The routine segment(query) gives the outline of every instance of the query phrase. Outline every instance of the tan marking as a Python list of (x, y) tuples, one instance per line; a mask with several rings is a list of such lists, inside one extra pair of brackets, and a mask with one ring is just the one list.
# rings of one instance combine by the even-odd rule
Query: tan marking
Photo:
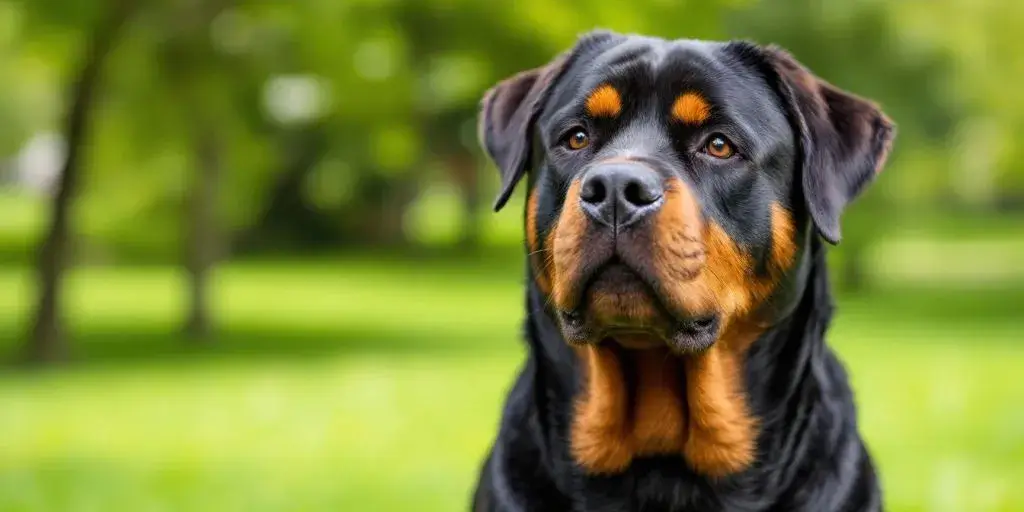
[[(680, 182), (670, 185), (671, 195), (666, 190), (666, 202), (656, 221), (655, 245), (652, 252), (659, 282), (663, 283), (670, 307), (693, 313), (717, 311), (723, 314), (726, 321), (750, 313), (754, 306), (768, 298), (782, 274), (790, 267), (796, 252), (795, 232), (791, 216), (777, 203), (772, 203), (772, 251), (768, 277), (758, 277), (753, 274), (754, 265), (751, 257), (739, 248), (722, 227), (713, 222), (702, 225), (697, 207), (685, 184)], [(681, 191), (676, 197), (675, 189)]]
[(684, 382), (681, 370), (681, 361), (664, 349), (640, 350), (636, 355), (636, 367), (637, 383), (634, 400), (634, 423), (632, 433), (634, 449), (637, 456), (671, 453), (679, 453), (683, 448), (686, 437), (686, 418), (687, 412), (683, 386)]
[(585, 217), (579, 205), (580, 180), (572, 181), (565, 198), (561, 214), (553, 231), (554, 239), (549, 246), (552, 252), (554, 266), (553, 271), (552, 286), (554, 303), (562, 310), (570, 310), (576, 307), (573, 291), (573, 284), (579, 271), (580, 261), (585, 248), (581, 242), (587, 225)]
[(546, 253), (549, 251), (548, 246), (539, 246), (536, 220), (537, 212), (537, 196), (536, 192), (531, 190), (528, 196), (526, 207), (526, 226), (525, 224), (527, 244), (529, 254), (528, 258), (537, 284), (541, 292), (547, 296), (550, 292), (550, 282), (546, 262)]
[(571, 435), (571, 447), (574, 458), (578, 463), (595, 473), (612, 473), (624, 470), (633, 459), (633, 449), (626, 429), (628, 410), (627, 389), (618, 357), (610, 347), (591, 345), (579, 349), (585, 361), (586, 387), (577, 405)]
[(621, 111), (622, 103), (620, 93), (612, 86), (608, 84), (603, 84), (595, 89), (588, 97), (586, 101), (586, 110), (589, 115), (595, 117), (617, 117)]
[[(586, 390), (578, 400), (571, 435), (571, 444), (575, 460), (595, 475), (621, 472), (638, 456), (682, 452), (686, 437), (686, 410), (681, 370), (682, 362), (663, 348), (629, 352), (622, 358), (607, 346), (591, 345), (577, 349), (583, 360), (587, 377)], [(631, 365), (638, 380), (632, 396), (627, 395), (629, 388), (625, 383), (622, 365)]]
[(718, 223), (708, 223), (704, 235), (708, 264), (704, 281), (707, 291), (717, 304), (717, 308), (730, 317), (748, 312), (751, 304), (752, 283), (748, 278), (752, 277), (752, 266), (750, 258), (744, 253)]
[(753, 462), (755, 454), (756, 422), (750, 414), (740, 383), (742, 372), (742, 359), (740, 354), (732, 353), (726, 346), (715, 344), (708, 351), (684, 358), (687, 398), (690, 415), (688, 434), (683, 453), (690, 466), (699, 473), (715, 477), (723, 476), (743, 470)]
[(554, 268), (554, 243), (556, 232), (556, 228), (551, 228), (544, 240), (544, 246), (546, 249), (543, 254), (543, 271), (548, 287), (547, 295), (551, 295), (552, 284), (554, 280), (553, 276)]
[(772, 203), (771, 207), (772, 251), (771, 262), (773, 267), (771, 271), (777, 274), (784, 272), (790, 268), (797, 253), (795, 228), (791, 214), (777, 203)]
[(526, 237), (528, 246), (528, 250), (532, 253), (538, 249), (537, 245), (536, 220), (537, 194), (531, 190), (528, 194), (526, 205)]
[(659, 272), (658, 280), (665, 289), (665, 293), (672, 303), (668, 305), (678, 310), (698, 312), (707, 311), (714, 306), (714, 302), (708, 299), (708, 293), (689, 294), (675, 288), (692, 287), (703, 272), (707, 259), (707, 252), (702, 236), (704, 225), (698, 204), (689, 187), (676, 177), (667, 181), (664, 194), (665, 202), (655, 218), (653, 229), (652, 266)]
[(711, 109), (706, 99), (698, 93), (692, 92), (686, 92), (678, 97), (674, 102), (671, 109), (672, 117), (676, 120), (687, 124), (698, 125), (706, 121), (710, 116)]

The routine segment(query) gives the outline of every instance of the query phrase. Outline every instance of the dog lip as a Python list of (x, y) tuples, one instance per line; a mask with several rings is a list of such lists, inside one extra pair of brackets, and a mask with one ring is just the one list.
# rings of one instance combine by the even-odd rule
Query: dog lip
[(577, 289), (576, 303), (582, 305), (578, 308), (585, 314), (585, 299), (596, 283), (609, 272), (620, 274), (615, 278), (627, 280), (630, 286), (636, 287), (640, 291), (668, 318), (672, 318), (676, 316), (670, 312), (657, 284), (650, 281), (637, 268), (623, 260), (617, 254), (613, 254), (609, 259), (602, 264), (595, 266), (594, 271), (590, 272), (586, 280)]
[(576, 345), (582, 345), (593, 341), (590, 331), (582, 313), (577, 310), (565, 311), (560, 310), (558, 313), (560, 328), (564, 338), (569, 344)]
[(656, 292), (657, 288), (654, 284), (649, 282), (631, 265), (622, 260), (617, 254), (614, 254), (601, 264), (595, 265), (593, 270), (588, 274), (576, 291), (576, 299), (577, 303), (581, 303), (583, 299), (598, 280), (609, 270), (624, 272), (644, 286), (653, 298), (658, 299)]
[(561, 311), (560, 314), (562, 318), (563, 322), (572, 327), (580, 327), (583, 323), (583, 314), (578, 310), (570, 310), (566, 311)]
[(718, 322), (718, 315), (706, 315), (687, 319), (680, 322), (682, 329), (695, 332), (714, 328), (716, 323)]
[(671, 348), (680, 353), (694, 353), (706, 350), (717, 340), (721, 327), (721, 316), (717, 314), (709, 314), (689, 318), (678, 321), (671, 335), (667, 341)]

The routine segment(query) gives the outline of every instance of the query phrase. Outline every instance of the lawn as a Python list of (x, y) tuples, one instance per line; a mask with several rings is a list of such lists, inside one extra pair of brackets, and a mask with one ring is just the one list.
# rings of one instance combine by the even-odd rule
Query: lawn
[[(58, 370), (0, 369), (0, 511), (55, 511), (464, 510), (480, 459), (492, 438), (504, 393), (522, 356), (516, 336), (521, 307), (519, 266), (376, 261), (365, 259), (332, 262), (233, 264), (218, 273), (216, 303), (222, 335), (212, 346), (195, 346), (175, 335), (185, 289), (172, 268), (94, 268), (74, 273), (69, 295), (76, 361)], [(850, 368), (858, 394), (864, 433), (881, 466), (891, 511), (1024, 511), (1024, 387), (1019, 382), (1024, 363), (1022, 339), (1024, 285), (985, 290), (891, 289), (843, 299), (832, 341)], [(31, 274), (24, 268), (0, 269), (0, 351), (10, 356), (22, 331)]]

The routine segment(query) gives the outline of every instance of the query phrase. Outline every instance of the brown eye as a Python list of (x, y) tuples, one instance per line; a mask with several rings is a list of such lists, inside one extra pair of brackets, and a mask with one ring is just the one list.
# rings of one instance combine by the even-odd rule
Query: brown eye
[(568, 147), (573, 150), (579, 150), (589, 146), (589, 137), (586, 132), (581, 129), (571, 133), (567, 141)]
[(704, 148), (706, 153), (714, 157), (721, 159), (727, 159), (734, 155), (734, 149), (730, 142), (723, 136), (719, 135), (714, 135), (709, 140)]

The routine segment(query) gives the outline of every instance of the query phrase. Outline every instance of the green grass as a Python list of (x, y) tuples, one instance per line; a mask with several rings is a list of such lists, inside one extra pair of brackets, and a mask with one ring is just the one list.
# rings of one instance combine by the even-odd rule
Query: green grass
[[(517, 336), (522, 300), (520, 267), (350, 260), (335, 263), (235, 264), (217, 273), (216, 306), (221, 334), (211, 347), (193, 347), (176, 335), (184, 292), (179, 275), (171, 268), (95, 268), (74, 273), (68, 297), (76, 347), (72, 364), (51, 371), (0, 368), (0, 511), (464, 510), (479, 462), (494, 434), (503, 397), (522, 355)], [(945, 292), (940, 289), (888, 290), (842, 300), (832, 340), (850, 369), (860, 404), (863, 429), (882, 470), (890, 510), (1024, 510), (1024, 390), (1019, 377), (1024, 361), (1022, 339), (1024, 285)], [(23, 329), (30, 295), (29, 274), (25, 269), (0, 269), (0, 355), (13, 355)]]

